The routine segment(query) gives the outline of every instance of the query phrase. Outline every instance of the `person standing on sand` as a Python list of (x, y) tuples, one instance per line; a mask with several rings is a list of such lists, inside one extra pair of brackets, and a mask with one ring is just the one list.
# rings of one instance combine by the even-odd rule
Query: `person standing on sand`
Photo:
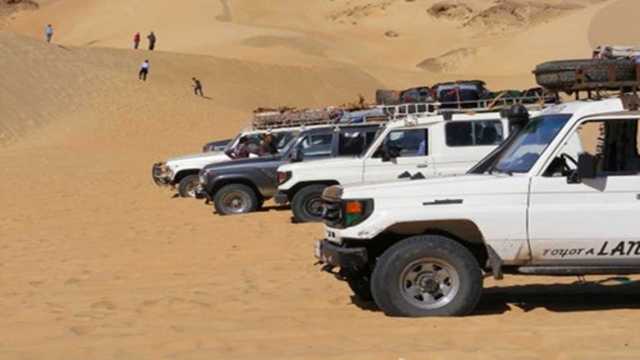
[(139, 73), (139, 80), (141, 80), (146, 81), (149, 70), (150, 64), (149, 65), (149, 60), (145, 60), (141, 66)]
[(151, 32), (147, 37), (147, 38), (149, 42), (149, 50), (152, 51), (155, 49), (156, 40), (157, 40), (155, 35), (153, 31), (151, 31)]
[(194, 85), (193, 83), (194, 93), (196, 95), (200, 95), (198, 96), (204, 97), (203, 93), (203, 89), (202, 84), (200, 80), (194, 77), (192, 78)]
[(47, 42), (50, 43), (52, 39), (54, 32), (53, 28), (51, 24), (48, 24), (45, 29), (45, 37)]
[(134, 46), (133, 48), (138, 50), (141, 39), (141, 36), (139, 32), (136, 32), (133, 39)]

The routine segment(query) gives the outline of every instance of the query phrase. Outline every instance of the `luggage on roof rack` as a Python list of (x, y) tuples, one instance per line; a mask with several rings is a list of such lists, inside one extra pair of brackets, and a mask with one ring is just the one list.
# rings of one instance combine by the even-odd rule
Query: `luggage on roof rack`
[(564, 92), (569, 94), (581, 91), (589, 91), (593, 90), (598, 91), (614, 91), (637, 88), (639, 84), (635, 61), (627, 58), (619, 58), (615, 59), (583, 59), (554, 61), (546, 62), (537, 66), (533, 72), (539, 85), (550, 91), (557, 92)]
[(350, 105), (312, 109), (298, 109), (285, 107), (274, 109), (264, 108), (260, 108), (254, 111), (254, 116), (252, 122), (252, 128), (261, 130), (290, 127), (296, 127), (317, 125), (346, 124), (387, 121), (388, 117), (380, 108), (363, 104)]

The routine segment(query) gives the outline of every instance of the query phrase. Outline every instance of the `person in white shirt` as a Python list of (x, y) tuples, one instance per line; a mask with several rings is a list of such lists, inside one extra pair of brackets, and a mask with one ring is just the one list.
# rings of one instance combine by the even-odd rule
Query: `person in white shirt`
[(45, 37), (47, 42), (50, 43), (52, 39), (54, 31), (52, 25), (50, 24), (48, 24), (45, 29)]
[(141, 80), (146, 81), (149, 70), (150, 64), (149, 65), (149, 60), (145, 60), (142, 64), (139, 73), (139, 80)]

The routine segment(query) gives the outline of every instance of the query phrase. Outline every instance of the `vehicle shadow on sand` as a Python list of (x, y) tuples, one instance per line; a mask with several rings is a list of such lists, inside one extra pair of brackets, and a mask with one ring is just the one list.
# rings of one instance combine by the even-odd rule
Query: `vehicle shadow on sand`
[[(623, 277), (613, 277), (602, 281), (594, 282), (578, 282), (571, 284), (530, 285), (519, 285), (499, 287), (489, 287), (484, 289), (482, 297), (472, 316), (505, 314), (514, 306), (526, 312), (541, 308), (554, 312), (567, 312), (592, 311), (618, 309), (640, 309), (640, 281), (632, 281)], [(380, 311), (373, 302), (365, 302), (352, 296), (352, 303), (364, 310), (375, 311)]]

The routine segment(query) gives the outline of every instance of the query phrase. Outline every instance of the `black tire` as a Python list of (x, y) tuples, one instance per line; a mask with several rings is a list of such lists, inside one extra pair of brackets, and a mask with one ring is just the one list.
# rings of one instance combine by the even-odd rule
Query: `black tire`
[[(635, 63), (631, 60), (623, 59), (586, 59), (584, 60), (569, 60), (548, 62), (538, 65), (534, 71), (537, 83), (541, 86), (552, 91), (563, 91), (570, 92), (573, 87), (578, 84), (577, 71), (583, 70), (586, 84), (597, 82), (609, 82), (609, 67), (613, 67), (616, 81), (636, 81)], [(612, 83), (611, 89), (616, 89)]]
[(321, 213), (318, 207), (321, 203), (321, 197), (322, 193), (327, 186), (328, 185), (317, 184), (307, 186), (299, 190), (293, 197), (291, 204), (292, 211), (296, 222), (318, 222), (322, 221)]
[(446, 237), (434, 235), (412, 236), (387, 249), (376, 263), (372, 276), (371, 287), (373, 298), (380, 309), (390, 316), (420, 317), (427, 316), (464, 316), (473, 311), (481, 296), (483, 276), (477, 261), (468, 249)]
[(260, 203), (257, 194), (251, 187), (243, 184), (230, 184), (222, 187), (215, 193), (214, 200), (214, 206), (217, 213), (221, 215), (233, 215), (251, 212), (257, 210)]
[(187, 198), (195, 198), (196, 196), (195, 190), (199, 183), (199, 179), (198, 175), (189, 175), (180, 180), (178, 187), (178, 192), (180, 197)]
[(344, 274), (344, 280), (345, 280), (356, 297), (363, 301), (369, 302), (373, 300), (371, 289), (371, 275), (361, 274)]
[(378, 89), (376, 92), (376, 103), (379, 105), (397, 105), (400, 101), (400, 92), (393, 90)]

